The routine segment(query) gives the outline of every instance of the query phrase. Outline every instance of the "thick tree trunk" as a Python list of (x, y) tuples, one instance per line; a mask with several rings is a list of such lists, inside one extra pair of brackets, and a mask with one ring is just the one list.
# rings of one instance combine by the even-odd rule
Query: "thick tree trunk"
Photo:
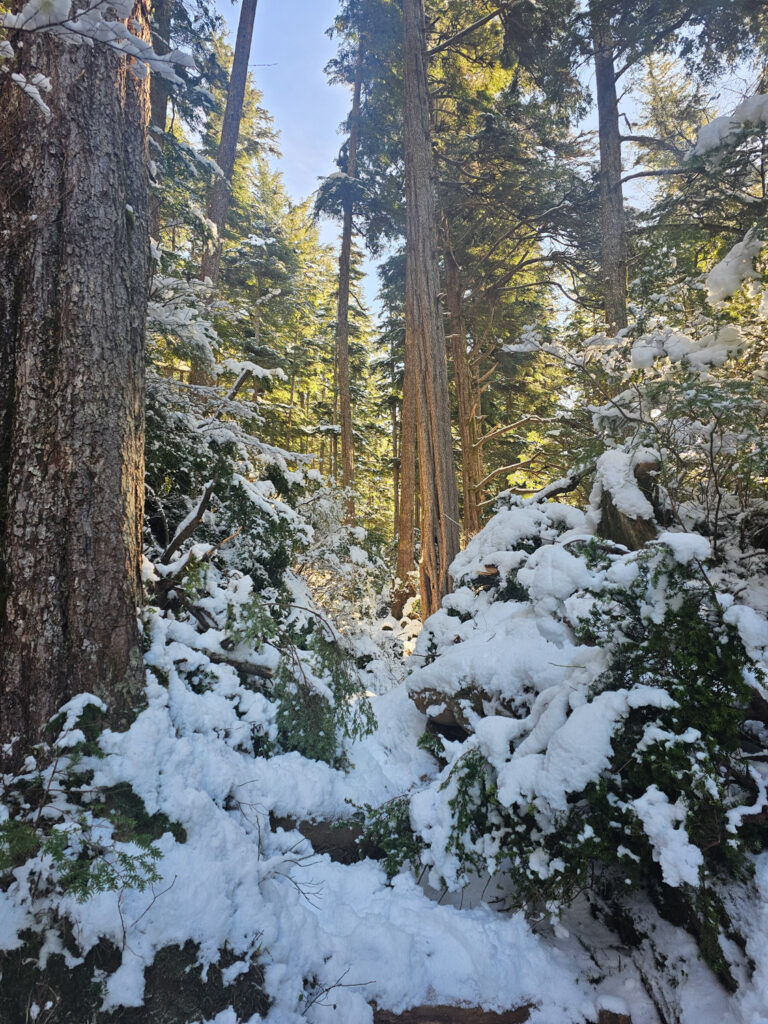
[(417, 428), (416, 423), (416, 372), (413, 360), (406, 354), (400, 429), (400, 492), (397, 525), (396, 585), (393, 595), (392, 615), (400, 619), (406, 602), (414, 595), (414, 589), (408, 578), (415, 568), (416, 474)]
[(614, 332), (627, 326), (627, 274), (628, 250), (623, 198), (621, 146), (612, 35), (609, 16), (597, 0), (591, 0), (590, 11), (595, 58), (596, 90), (599, 120), (601, 264), (604, 292), (604, 305), (606, 324), (609, 330)]
[[(72, 46), (43, 34), (26, 39), (19, 60), (21, 73), (40, 71), (51, 78), (51, 119), (47, 124), (7, 75), (0, 78), (0, 168), (0, 412), (0, 743), (21, 735), (24, 744), (38, 740), (48, 719), (71, 695), (88, 690), (106, 699), (118, 721), (135, 699), (143, 674), (137, 619), (143, 486), (144, 396), (144, 330), (149, 268), (146, 130), (149, 111), (149, 86), (125, 61), (101, 46)], [(147, 8), (138, 5), (133, 16), (147, 34)]]
[(424, 14), (422, 0), (403, 0), (404, 53), (404, 130), (406, 187), (406, 359), (416, 371), (416, 402), (421, 510), (421, 553), (420, 566), (422, 614), (425, 618), (439, 608), (443, 596), (450, 591), (449, 566), (459, 549), (458, 496), (452, 445), (444, 331), (439, 298), (440, 288), (437, 255), (436, 209), (427, 84)]
[[(353, 212), (352, 198), (348, 195), (344, 199), (342, 233), (339, 263), (338, 296), (336, 338), (336, 356), (341, 436), (342, 486), (349, 491), (345, 506), (347, 523), (353, 523), (355, 514), (355, 504), (352, 489), (354, 485), (354, 444), (352, 422), (349, 359), (349, 313)], [(359, 42), (355, 74), (346, 171), (349, 178), (355, 178), (359, 127), (361, 86), (362, 44)]]
[(462, 309), (462, 297), (459, 270), (450, 242), (449, 234), (446, 227), (444, 248), (445, 258), (446, 302), (449, 316), (450, 342), (454, 374), (461, 453), (463, 504), (463, 524), (466, 537), (470, 538), (480, 531), (480, 518), (478, 485), (483, 478), (482, 451), (479, 442), (476, 413), (477, 404), (472, 383), (472, 374), (466, 350), (466, 333)]
[(222, 234), (226, 223), (246, 86), (257, 0), (243, 0), (239, 21), (230, 80), (222, 126), (217, 162), (224, 177), (217, 177), (209, 194), (208, 217), (216, 225), (218, 236), (212, 251), (204, 253), (201, 269), (201, 279), (210, 278), (215, 285), (219, 278), (222, 246)]

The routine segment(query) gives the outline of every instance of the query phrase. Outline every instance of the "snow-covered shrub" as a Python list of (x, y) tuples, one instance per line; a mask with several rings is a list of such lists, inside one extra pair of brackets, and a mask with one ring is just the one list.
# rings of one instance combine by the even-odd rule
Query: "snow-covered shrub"
[[(110, 975), (118, 970), (133, 918), (120, 911), (136, 899), (149, 909), (168, 889), (158, 869), (163, 847), (186, 844), (186, 829), (156, 808), (151, 813), (127, 780), (94, 780), (105, 755), (99, 739), (106, 726), (105, 705), (97, 698), (83, 693), (65, 705), (50, 725), (51, 740), (31, 753), (18, 773), (0, 780), (0, 890), (4, 895), (0, 958), (0, 1020), (12, 1024), (34, 1019), (72, 1024), (109, 1019), (109, 1011), (103, 1009)], [(170, 944), (161, 949), (146, 973), (144, 1006), (124, 1012), (120, 1019), (138, 1024), (148, 1015), (159, 1022), (181, 1019), (181, 1005), (189, 1002), (185, 991), (197, 984), (196, 1003), (187, 1007), (190, 1016), (201, 1009), (201, 997), (216, 1013), (238, 998), (221, 973), (234, 958), (223, 952), (221, 965), (213, 965), (208, 984), (202, 982), (196, 947), (190, 942), (185, 950)], [(115, 904), (124, 935), (99, 936), (90, 943), (75, 923), (78, 916)], [(258, 958), (249, 970), (252, 983), (262, 977)], [(266, 1008), (268, 1001), (263, 995), (259, 1001), (251, 997), (251, 1008)]]
[(227, 725), (239, 748), (262, 755), (288, 750), (343, 765), (345, 742), (370, 730), (372, 715), (351, 653), (334, 625), (320, 611), (308, 587), (297, 573), (317, 535), (306, 514), (313, 474), (306, 472), (301, 458), (262, 442), (257, 435), (263, 407), (243, 398), (243, 388), (251, 378), (270, 379), (281, 372), (227, 359), (217, 367), (213, 360), (222, 343), (214, 325), (237, 321), (238, 312), (212, 299), (203, 285), (161, 278), (156, 283), (150, 313), (151, 353), (158, 364), (164, 354), (206, 364), (222, 384), (190, 385), (154, 372), (149, 374), (147, 425), (147, 607), (145, 618), (149, 666), (155, 678), (166, 686), (175, 682), (229, 701), (236, 724)]
[(750, 854), (764, 842), (759, 826), (766, 801), (766, 777), (752, 753), (762, 749), (759, 726), (749, 742), (744, 739), (756, 705), (765, 700), (765, 652), (756, 641), (768, 646), (768, 625), (758, 614), (717, 589), (707, 571), (710, 541), (696, 534), (665, 533), (635, 552), (593, 535), (595, 517), (552, 503), (502, 509), (456, 560), (451, 571), (458, 588), (426, 624), (413, 656), (422, 663), (409, 677), (409, 691), (430, 722), (430, 741), (444, 766), (439, 779), (410, 798), (411, 844), (398, 840), (404, 863), (416, 843), (424, 846), (420, 857), (434, 887), (462, 888), (475, 873), (503, 873), (511, 883), (510, 903), (555, 913), (586, 888), (616, 906), (632, 893), (647, 892), (663, 914), (675, 907), (696, 935), (707, 961), (727, 979), (717, 935), (726, 928), (713, 888), (719, 878), (743, 874)]
[(312, 527), (312, 538), (299, 560), (300, 572), (318, 601), (332, 616), (336, 625), (346, 632), (354, 631), (360, 622), (376, 618), (381, 608), (388, 605), (387, 587), (392, 573), (376, 538), (361, 526), (346, 522), (345, 494), (343, 490), (320, 481), (313, 481), (298, 502), (298, 509)]

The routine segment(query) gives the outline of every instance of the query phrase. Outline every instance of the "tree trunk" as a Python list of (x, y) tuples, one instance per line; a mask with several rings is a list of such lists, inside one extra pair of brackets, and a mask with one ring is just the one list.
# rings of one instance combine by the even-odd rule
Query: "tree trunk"
[(599, 119), (601, 264), (604, 292), (604, 305), (606, 324), (610, 332), (614, 332), (627, 326), (627, 274), (628, 250), (623, 198), (621, 146), (612, 35), (609, 15), (600, 5), (599, 0), (591, 0), (590, 13), (595, 56), (596, 90)]
[(210, 278), (214, 285), (218, 282), (222, 248), (222, 234), (226, 223), (246, 86), (257, 0), (243, 0), (238, 27), (234, 54), (217, 158), (217, 162), (222, 172), (222, 177), (217, 177), (209, 194), (208, 217), (216, 225), (218, 236), (211, 252), (206, 252), (202, 257), (201, 279)]
[[(354, 484), (354, 444), (352, 424), (349, 361), (349, 311), (353, 210), (352, 197), (346, 194), (343, 206), (343, 224), (339, 263), (338, 297), (336, 338), (336, 350), (341, 436), (342, 486), (349, 491), (345, 503), (346, 520), (349, 524), (355, 521), (355, 503), (352, 491)], [(361, 84), (362, 42), (358, 46), (348, 147), (346, 172), (349, 178), (355, 178), (359, 127)]]
[(402, 615), (405, 604), (415, 593), (409, 578), (415, 567), (415, 546), (416, 460), (417, 438), (416, 415), (416, 372), (413, 361), (406, 355), (400, 428), (400, 494), (397, 532), (396, 583), (393, 595), (392, 615), (399, 619)]
[[(150, 139), (162, 153), (163, 137), (166, 127), (169, 96), (169, 83), (158, 74), (152, 73), (150, 77), (150, 127), (156, 130), (151, 133)], [(162, 55), (168, 53), (171, 28), (171, 0), (155, 0), (152, 10), (152, 29), (151, 38), (155, 52)], [(150, 199), (150, 237), (159, 241), (160, 227), (160, 202), (157, 193), (152, 193)]]
[[(18, 734), (23, 745), (40, 740), (45, 723), (71, 695), (88, 690), (106, 699), (118, 722), (133, 703), (144, 677), (137, 622), (143, 489), (144, 396), (144, 331), (149, 269), (146, 129), (149, 111), (149, 84), (135, 75), (128, 62), (102, 46), (71, 46), (45, 33), (25, 39), (18, 70), (29, 75), (38, 70), (51, 78), (51, 119), (47, 124), (7, 75), (0, 78), (0, 168), (0, 342), (0, 653), (0, 743)], [(132, 14), (148, 39), (148, 9), (139, 3)]]
[(393, 532), (397, 534), (399, 519), (399, 482), (400, 460), (398, 442), (399, 425), (398, 416), (398, 407), (396, 399), (393, 397), (390, 401), (391, 425), (393, 484)]
[(421, 552), (420, 567), (422, 614), (425, 618), (439, 608), (443, 596), (450, 591), (449, 566), (459, 549), (458, 497), (452, 444), (444, 331), (439, 298), (440, 288), (437, 255), (436, 209), (427, 84), (424, 14), (422, 0), (403, 0), (404, 57), (404, 130), (406, 185), (406, 359), (416, 371), (416, 402), (421, 510)]
[(483, 478), (482, 454), (478, 436), (476, 413), (477, 401), (473, 392), (471, 371), (466, 350), (466, 333), (462, 310), (462, 297), (459, 272), (446, 226), (444, 251), (445, 255), (446, 298), (449, 318), (450, 339), (457, 403), (458, 423), (462, 457), (463, 523), (466, 538), (472, 538), (480, 529), (479, 496), (477, 486)]

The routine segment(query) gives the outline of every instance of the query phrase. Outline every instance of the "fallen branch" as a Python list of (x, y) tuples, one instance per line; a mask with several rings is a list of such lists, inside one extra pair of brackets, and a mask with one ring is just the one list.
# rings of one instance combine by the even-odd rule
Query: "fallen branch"
[(593, 462), (550, 484), (538, 490), (534, 490), (522, 488), (508, 488), (506, 492), (521, 495), (529, 495), (532, 501), (545, 501), (551, 498), (562, 494), (569, 493), (576, 489), (584, 478), (594, 472), (597, 464)]
[(201, 523), (203, 516), (209, 505), (217, 482), (215, 476), (205, 487), (199, 503), (193, 513), (181, 524), (173, 538), (162, 554), (160, 560), (160, 564), (169, 565), (172, 556), (194, 532)]
[(240, 534), (242, 527), (238, 527), (235, 532), (214, 545), (210, 545), (206, 551), (200, 556), (195, 556), (192, 552), (188, 552), (186, 557), (181, 560), (181, 564), (174, 573), (162, 578), (155, 587), (155, 596), (159, 607), (164, 609), (166, 600), (171, 591), (178, 587), (187, 575), (193, 565), (210, 561), (215, 553), (222, 548), (225, 544), (234, 539)]

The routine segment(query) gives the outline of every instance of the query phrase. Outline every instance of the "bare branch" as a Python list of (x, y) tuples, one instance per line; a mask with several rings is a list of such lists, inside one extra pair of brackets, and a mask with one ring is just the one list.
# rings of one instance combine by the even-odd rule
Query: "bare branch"
[(508, 0), (494, 10), (463, 29), (452, 37), (428, 51), (427, 56), (432, 57), (451, 47), (476, 30), (482, 27), (504, 12), (513, 8), (525, 1), (523, 0)]
[(206, 486), (194, 514), (183, 523), (161, 556), (160, 563), (164, 565), (169, 565), (172, 556), (192, 534), (201, 523), (203, 516), (209, 505), (217, 482), (215, 477)]

